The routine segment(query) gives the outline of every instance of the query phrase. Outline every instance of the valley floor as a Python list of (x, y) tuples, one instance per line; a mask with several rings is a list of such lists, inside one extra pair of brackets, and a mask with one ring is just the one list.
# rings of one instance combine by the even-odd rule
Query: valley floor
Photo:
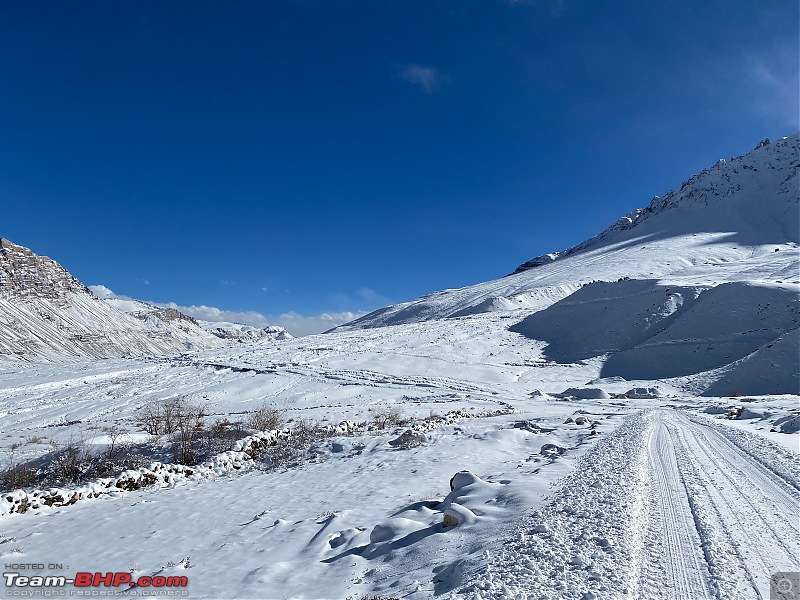
[[(463, 412), (461, 417), (425, 431), (425, 443), (410, 448), (391, 444), (408, 426), (363, 431), (314, 441), (296, 465), (272, 469), (257, 463), (243, 472), (107, 495), (68, 506), (0, 516), (0, 558), (4, 565), (60, 563), (64, 570), (44, 570), (45, 575), (120, 571), (136, 577), (186, 575), (191, 598), (355, 598), (375, 594), (385, 598), (469, 597), (474, 598), (770, 598), (770, 576), (779, 571), (800, 571), (798, 433), (785, 425), (798, 417), (798, 397), (698, 398), (685, 380), (639, 381), (600, 377), (601, 359), (559, 364), (545, 360), (541, 343), (510, 332), (504, 315), (483, 315), (452, 322), (436, 322), (304, 338), (275, 344), (155, 360), (114, 360), (54, 366), (8, 364), (0, 369), (0, 449), (28, 461), (77, 436), (99, 448), (109, 443), (103, 427), (124, 427), (131, 444), (143, 437), (133, 418), (138, 408), (152, 400), (179, 397), (208, 403), (215, 419), (238, 420), (262, 403), (284, 409), (288, 418), (332, 423), (367, 420), (376, 411), (391, 407), (420, 425), (433, 413)], [(570, 387), (607, 392), (594, 400), (555, 396)], [(621, 398), (631, 388), (659, 386), (658, 398)], [(459, 520), (456, 527), (444, 527), (445, 516)]]

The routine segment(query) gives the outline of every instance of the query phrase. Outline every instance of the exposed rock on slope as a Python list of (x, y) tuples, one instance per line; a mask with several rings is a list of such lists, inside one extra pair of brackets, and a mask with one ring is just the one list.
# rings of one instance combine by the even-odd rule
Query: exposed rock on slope
[(198, 321), (199, 325), (207, 331), (220, 338), (235, 341), (242, 343), (258, 343), (291, 339), (293, 338), (283, 327), (277, 326), (269, 326), (261, 328), (237, 323), (223, 322)]
[(47, 257), (38, 256), (27, 248), (14, 244), (5, 238), (0, 238), (0, 297), (31, 298), (46, 298), (52, 300), (62, 300), (67, 293), (89, 293), (88, 288), (73, 276), (58, 263)]
[(185, 314), (173, 307), (141, 301), (126, 297), (118, 296), (104, 286), (90, 286), (90, 290), (106, 303), (119, 310), (141, 320), (156, 318), (167, 322), (177, 319), (188, 321), (218, 338), (232, 342), (247, 343), (256, 343), (285, 340), (293, 338), (284, 328), (277, 326), (258, 327), (230, 322), (201, 320)]

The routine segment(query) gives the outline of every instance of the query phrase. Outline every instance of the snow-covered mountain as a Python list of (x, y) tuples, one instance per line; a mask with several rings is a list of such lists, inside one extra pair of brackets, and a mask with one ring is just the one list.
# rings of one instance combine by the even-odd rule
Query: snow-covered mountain
[[(154, 361), (102, 360), (63, 364), (0, 364), (0, 439), (0, 544), (6, 556), (26, 561), (24, 578), (71, 574), (49, 569), (53, 559), (89, 572), (117, 572), (144, 586), (171, 579), (201, 598), (535, 598), (763, 599), (800, 570), (800, 487), (798, 381), (797, 137), (713, 168), (573, 250), (542, 258), (513, 276), (385, 309), (338, 331), (272, 343), (227, 343), (224, 347)], [(246, 326), (197, 322), (169, 308), (120, 297), (98, 285), (93, 296), (57, 264), (5, 242), (0, 294), (0, 333), (8, 335), (8, 306), (25, 314), (17, 324), (30, 340), (35, 325), (75, 351), (88, 349), (72, 339), (37, 310), (96, 328), (113, 326), (131, 338), (150, 340), (149, 326), (215, 327), (223, 337), (252, 334)], [(198, 465), (167, 464), (178, 440), (168, 432), (156, 437), (141, 416), (158, 406), (202, 407), (209, 416), (198, 426)], [(265, 408), (285, 417), (285, 428), (245, 435)], [(77, 479), (60, 468), (70, 456), (85, 457)], [(113, 475), (95, 477), (95, 465), (112, 467)]]
[(89, 290), (102, 300), (115, 308), (140, 320), (158, 319), (166, 321), (172, 321), (178, 319), (190, 322), (218, 338), (232, 342), (247, 343), (256, 343), (287, 340), (293, 338), (283, 327), (270, 325), (265, 327), (257, 327), (239, 323), (223, 321), (209, 321), (195, 318), (181, 312), (172, 306), (147, 302), (117, 295), (103, 285), (89, 286)]
[(288, 340), (294, 338), (283, 327), (277, 326), (269, 326), (261, 328), (253, 326), (230, 322), (218, 321), (211, 321), (197, 320), (198, 324), (205, 330), (220, 338), (232, 340), (242, 343), (259, 343)]
[(615, 281), (620, 278), (647, 279), (677, 277), (706, 286), (735, 281), (798, 281), (799, 209), (798, 180), (800, 133), (771, 143), (766, 139), (745, 156), (720, 161), (684, 182), (679, 189), (653, 199), (647, 207), (633, 211), (596, 236), (562, 252), (555, 252), (534, 258), (519, 266), (513, 274), (499, 279), (463, 288), (435, 292), (412, 301), (379, 309), (337, 329), (345, 330), (423, 321), (517, 308), (543, 308), (569, 295), (586, 283), (598, 280)]
[(510, 313), (512, 331), (549, 343), (547, 357), (566, 364), (597, 356), (608, 356), (601, 375), (640, 379), (659, 379), (709, 373), (708, 391), (715, 393), (798, 393), (798, 341), (800, 337), (800, 252), (800, 214), (798, 134), (772, 143), (766, 140), (745, 156), (719, 161), (682, 184), (679, 190), (654, 199), (646, 208), (633, 211), (593, 238), (567, 250), (539, 256), (521, 265), (510, 276), (464, 288), (437, 292), (407, 303), (381, 309), (336, 329), (342, 331), (498, 312)]
[(26, 361), (56, 362), (92, 358), (128, 357), (152, 354), (171, 354), (193, 350), (224, 347), (228, 342), (204, 329), (193, 319), (173, 309), (161, 309), (142, 303), (130, 311), (124, 311), (99, 298), (58, 263), (48, 257), (38, 256), (29, 249), (0, 238), (0, 358), (14, 358)]

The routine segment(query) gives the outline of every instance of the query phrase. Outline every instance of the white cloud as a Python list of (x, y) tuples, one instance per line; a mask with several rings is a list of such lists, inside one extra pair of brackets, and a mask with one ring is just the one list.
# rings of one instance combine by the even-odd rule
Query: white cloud
[(117, 295), (110, 289), (103, 285), (93, 285), (88, 287), (96, 296), (102, 299), (117, 298)]
[[(147, 302), (152, 305), (167, 308), (173, 308), (185, 314), (201, 320), (213, 322), (234, 322), (259, 327), (274, 325), (282, 326), (295, 337), (323, 332), (367, 314), (365, 311), (353, 312), (349, 311), (324, 313), (317, 315), (308, 316), (292, 311), (276, 315), (265, 315), (256, 311), (231, 311), (204, 305), (196, 305), (186, 306), (171, 302), (166, 303), (154, 302)], [(93, 285), (88, 287), (98, 297), (104, 299), (134, 300), (126, 296), (118, 295), (104, 285)], [(373, 291), (363, 288), (368, 293)]]
[(403, 80), (411, 84), (420, 86), (426, 94), (431, 94), (439, 88), (443, 84), (449, 82), (449, 77), (441, 73), (435, 67), (410, 64), (401, 69), (400, 76)]
[(796, 54), (784, 48), (782, 52), (778, 50), (767, 60), (755, 55), (746, 56), (743, 62), (745, 80), (752, 84), (748, 87), (754, 94), (750, 101), (762, 116), (777, 116), (794, 132), (798, 126), (797, 105), (798, 96), (797, 92), (798, 80), (796, 61)]
[(309, 316), (305, 316), (295, 312), (291, 311), (271, 318), (271, 323), (277, 325), (284, 327), (288, 332), (294, 336), (300, 336), (323, 332), (367, 314), (365, 311), (353, 312), (348, 311), (331, 313), (324, 313), (319, 315)]

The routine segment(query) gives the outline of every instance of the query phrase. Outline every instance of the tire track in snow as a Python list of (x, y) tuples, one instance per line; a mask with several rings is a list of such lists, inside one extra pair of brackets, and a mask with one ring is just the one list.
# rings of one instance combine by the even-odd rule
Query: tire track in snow
[(485, 564), (472, 568), (472, 583), (455, 593), (476, 598), (534, 598), (587, 600), (595, 598), (695, 600), (740, 600), (769, 598), (769, 578), (778, 571), (800, 571), (800, 493), (783, 474), (784, 450), (765, 439), (758, 440), (759, 458), (727, 437), (716, 424), (691, 419), (677, 410), (659, 409), (648, 415), (634, 414), (584, 456), (544, 508), (536, 512), (491, 554)]
[(678, 468), (674, 443), (663, 422), (663, 412), (657, 411), (653, 416), (654, 426), (648, 441), (648, 456), (651, 496), (648, 514), (649, 525), (646, 541), (647, 554), (642, 559), (640, 585), (642, 597), (651, 597), (698, 599), (713, 598), (713, 592), (709, 586), (709, 570), (701, 549), (701, 540), (696, 528), (686, 489)]
[(678, 449), (677, 459), (690, 493), (690, 499), (709, 562), (713, 581), (719, 598), (769, 598), (769, 578), (777, 571), (800, 571), (800, 493), (792, 486), (712, 428), (691, 420), (671, 410), (664, 419)]

